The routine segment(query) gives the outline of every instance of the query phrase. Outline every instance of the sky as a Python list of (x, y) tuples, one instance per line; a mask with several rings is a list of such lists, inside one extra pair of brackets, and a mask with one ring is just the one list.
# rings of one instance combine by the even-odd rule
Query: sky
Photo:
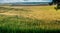
[(0, 3), (4, 3), (15, 2), (51, 2), (53, 0), (0, 0)]

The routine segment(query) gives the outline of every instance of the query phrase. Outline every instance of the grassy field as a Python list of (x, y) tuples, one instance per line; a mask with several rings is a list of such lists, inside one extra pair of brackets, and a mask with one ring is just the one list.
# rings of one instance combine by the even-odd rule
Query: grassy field
[(0, 6), (0, 33), (59, 33), (60, 31), (60, 10), (56, 11), (54, 7), (56, 6)]

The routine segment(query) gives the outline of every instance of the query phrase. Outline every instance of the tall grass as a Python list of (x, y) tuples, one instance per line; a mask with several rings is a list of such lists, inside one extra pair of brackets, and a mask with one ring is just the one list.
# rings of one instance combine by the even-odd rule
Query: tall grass
[[(28, 6), (29, 7), (25, 6), (27, 7), (18, 8), (4, 7), (0, 7), (1, 12), (0, 10), (1, 13), (6, 12), (10, 14), (10, 13), (15, 14), (13, 13), (18, 14), (20, 15), (4, 15), (0, 14), (0, 33), (60, 33), (60, 20), (57, 20), (57, 18), (60, 18), (59, 15), (60, 15), (59, 11), (55, 11), (55, 9), (53, 9), (54, 7), (51, 6), (50, 8), (49, 6), (44, 7), (46, 6), (41, 6), (43, 7), (39, 6), (32, 6), (34, 7), (30, 6), (32, 7)], [(52, 8), (52, 12), (51, 9), (51, 8)], [(7, 11), (12, 11), (10, 12)], [(20, 7), (21, 7), (21, 6), (20, 5)], [(47, 10), (48, 10), (48, 11), (47, 12)], [(15, 13), (15, 11), (16, 11), (16, 12)], [(31, 13), (31, 11), (32, 11), (32, 12)], [(57, 14), (56, 15), (56, 13), (57, 13)], [(51, 18), (51, 16), (52, 16), (52, 17)], [(55, 18), (55, 16), (56, 16), (56, 17)], [(45, 19), (46, 19), (46, 20), (45, 21)], [(47, 21), (47, 19), (48, 19), (48, 20)]]
[[(12, 16), (0, 15), (0, 33), (56, 33), (60, 32), (60, 29), (56, 29), (58, 28), (54, 29), (52, 28), (52, 24), (50, 28), (49, 28), (49, 24), (47, 24), (48, 26), (45, 27), (46, 23), (43, 23), (46, 21), (43, 20), (33, 19), (20, 16), (15, 15), (17, 16)], [(48, 27), (48, 29), (45, 28)]]

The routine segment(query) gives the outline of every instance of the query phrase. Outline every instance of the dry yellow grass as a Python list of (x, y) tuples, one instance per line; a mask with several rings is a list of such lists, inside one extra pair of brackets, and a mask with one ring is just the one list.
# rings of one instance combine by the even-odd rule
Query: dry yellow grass
[[(11, 30), (14, 30), (16, 32), (16, 31), (20, 31), (20, 29), (25, 31), (24, 29), (26, 29), (28, 33), (28, 29), (30, 32), (34, 30), (35, 31), (34, 29), (36, 28), (37, 30), (36, 30), (37, 33), (38, 31), (40, 32), (41, 30), (40, 30), (40, 27), (41, 29), (52, 30), (52, 32), (57, 31), (58, 32), (58, 29), (60, 31), (60, 10), (57, 11), (54, 9), (55, 6), (0, 6), (0, 30), (2, 30), (2, 32), (5, 31), (5, 30), (10, 32)], [(16, 28), (17, 30), (15, 30)], [(12, 29), (10, 30), (10, 29)], [(28, 17), (28, 18), (27, 18)], [(7, 29), (7, 30), (6, 29)], [(43, 31), (42, 31), (43, 32)], [(35, 32), (34, 32), (35, 33)]]
[[(56, 6), (3, 6), (7, 8), (13, 8), (22, 9), (24, 10), (20, 10), (16, 11), (12, 10), (8, 12), (5, 13), (10, 14), (11, 13), (16, 15), (17, 13), (17, 15), (26, 17), (39, 19), (48, 20), (59, 20), (60, 18), (60, 10), (57, 11), (53, 8)], [(2, 5), (1, 7), (3, 7)], [(25, 11), (26, 10), (28, 11)]]
[(26, 8), (32, 11), (33, 12), (28, 12), (30, 13), (26, 12), (28, 13), (22, 12), (20, 14), (26, 17), (34, 18), (38, 19), (51, 20), (56, 20), (60, 18), (60, 10), (57, 11), (53, 8), (56, 6), (32, 6), (28, 7), (24, 7)]
[[(36, 23), (35, 20), (34, 20), (34, 22), (32, 21), (32, 22), (28, 22), (32, 20), (27, 20), (28, 25), (29, 23), (31, 23), (30, 25), (35, 23), (37, 28), (43, 28), (43, 29), (60, 29), (59, 25), (60, 26), (60, 10), (57, 11), (54, 9), (55, 6), (0, 6), (3, 7), (8, 8), (2, 11), (8, 11), (8, 12), (0, 13), (0, 14), (3, 14), (3, 15), (13, 15), (14, 16), (14, 15), (18, 15), (18, 17), (22, 16), (22, 18), (21, 19), (18, 19), (19, 21), (22, 20), (23, 22), (22, 23), (25, 23), (26, 21), (23, 19), (22, 18), (25, 18), (28, 17), (32, 19), (33, 18), (33, 19), (38, 19), (36, 20)], [(37, 25), (38, 24), (38, 21), (37, 20), (39, 20), (39, 22), (41, 22), (40, 20), (44, 21), (44, 22), (42, 22), (42, 25), (41, 24)], [(58, 20), (58, 22), (55, 21)], [(52, 21), (50, 22), (50, 21)], [(15, 23), (13, 22), (13, 23)], [(51, 22), (53, 22), (51, 23)], [(12, 9), (11, 8), (12, 8)], [(1, 11), (1, 10), (0, 11)], [(19, 22), (20, 23), (20, 22)], [(19, 24), (20, 25), (20, 24)], [(24, 26), (25, 26), (25, 25)], [(29, 28), (30, 28), (30, 27)]]

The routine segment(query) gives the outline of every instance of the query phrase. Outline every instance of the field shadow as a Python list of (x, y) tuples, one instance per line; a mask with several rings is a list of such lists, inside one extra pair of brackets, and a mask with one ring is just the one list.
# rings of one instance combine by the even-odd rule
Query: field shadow
[(4, 7), (0, 7), (0, 13), (2, 13), (10, 11), (24, 11), (27, 12), (32, 10), (21, 8), (10, 8)]
[(19, 29), (14, 29), (16, 30), (5, 28), (6, 27), (2, 28), (4, 27), (0, 27), (0, 33), (60, 33), (60, 32), (59, 28), (58, 30), (48, 30), (44, 29), (46, 30), (39, 28), (41, 29), (23, 29), (25, 30)]
[(53, 8), (57, 11), (60, 10), (60, 7), (55, 7)]

